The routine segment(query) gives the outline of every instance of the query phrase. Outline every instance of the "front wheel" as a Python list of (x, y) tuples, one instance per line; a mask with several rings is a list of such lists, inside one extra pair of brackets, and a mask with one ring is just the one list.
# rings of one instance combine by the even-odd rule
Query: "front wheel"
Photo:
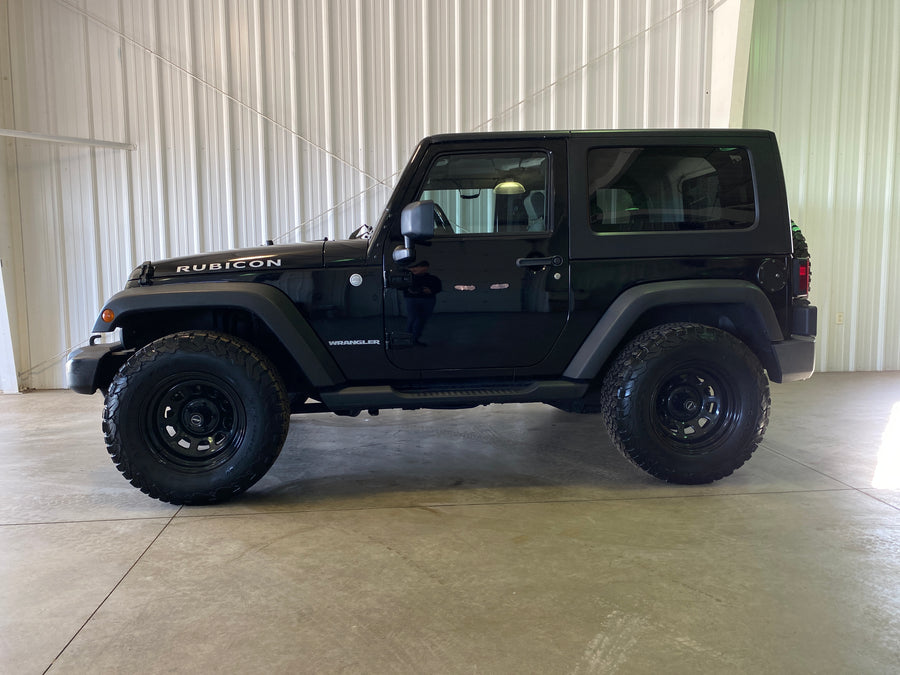
[(628, 459), (647, 472), (665, 481), (684, 484), (708, 483), (729, 475), (748, 460), (762, 439), (768, 422), (770, 399), (767, 379), (757, 358), (743, 342), (726, 332), (699, 324), (675, 323), (658, 326), (639, 335), (625, 347), (605, 378), (603, 389), (603, 417), (612, 440)]
[(287, 433), (290, 413), (286, 390), (268, 359), (248, 343), (220, 333), (187, 332), (162, 337), (137, 352), (124, 364), (110, 386), (105, 405), (103, 428), (108, 451), (120, 472), (134, 485), (152, 497), (175, 504), (207, 504), (221, 502), (246, 490), (264, 475), (277, 458)]

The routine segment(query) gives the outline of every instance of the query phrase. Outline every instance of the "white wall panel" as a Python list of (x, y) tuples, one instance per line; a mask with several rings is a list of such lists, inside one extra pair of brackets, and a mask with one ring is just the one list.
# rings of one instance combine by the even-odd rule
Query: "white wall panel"
[(744, 125), (771, 128), (779, 135), (792, 215), (807, 235), (813, 260), (812, 299), (819, 307), (818, 369), (839, 371), (900, 369), (900, 218), (900, 173), (898, 167), (900, 116), (900, 4), (892, 0), (844, 0), (816, 1), (756, 0)]
[(14, 141), (18, 204), (12, 226), (20, 229), (25, 261), (17, 283), (26, 299), (16, 314), (22, 387), (63, 387), (62, 364), (66, 350), (85, 341), (102, 300), (121, 287), (130, 268), (144, 260), (223, 248), (344, 236), (363, 222), (374, 223), (415, 143), (429, 133), (515, 129), (703, 126), (707, 119), (708, 28), (713, 0), (0, 0), (9, 20), (13, 103), (5, 125), (21, 130), (134, 143), (135, 151)]

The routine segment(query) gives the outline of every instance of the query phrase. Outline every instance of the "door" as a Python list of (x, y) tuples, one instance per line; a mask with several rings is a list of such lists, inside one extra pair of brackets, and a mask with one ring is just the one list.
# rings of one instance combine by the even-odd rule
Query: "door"
[(403, 265), (394, 262), (391, 255), (400, 238), (398, 217), (384, 251), (387, 286), (385, 292), (385, 331), (389, 359), (399, 368), (420, 370), (523, 369), (537, 365), (548, 355), (566, 323), (569, 309), (569, 275), (563, 199), (558, 204), (553, 196), (565, 187), (564, 161), (561, 148), (555, 153), (552, 147), (512, 149), (508, 147), (468, 152), (442, 148), (424, 159), (427, 168), (411, 201), (432, 200), (435, 205), (435, 234), (430, 240), (416, 243), (414, 260)]

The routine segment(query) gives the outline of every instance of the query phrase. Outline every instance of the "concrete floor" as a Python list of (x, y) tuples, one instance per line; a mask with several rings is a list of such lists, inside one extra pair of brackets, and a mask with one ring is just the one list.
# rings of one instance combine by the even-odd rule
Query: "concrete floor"
[(285, 450), (268, 475), (241, 499), (219, 507), (179, 508), (153, 501), (129, 486), (114, 468), (103, 447), (99, 424), (102, 399), (52, 391), (0, 397), (0, 672), (5, 673), (724, 673), (897, 673), (900, 664), (900, 374), (819, 374), (808, 382), (773, 386), (773, 415), (766, 441), (749, 463), (732, 477), (706, 487), (664, 485), (636, 470), (613, 449), (596, 417), (570, 415), (542, 405), (512, 405), (461, 411), (385, 412), (376, 417), (295, 416)]

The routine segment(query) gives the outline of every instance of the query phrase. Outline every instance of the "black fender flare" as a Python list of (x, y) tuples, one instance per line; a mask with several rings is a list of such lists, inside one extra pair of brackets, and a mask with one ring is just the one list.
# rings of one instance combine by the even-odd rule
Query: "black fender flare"
[(590, 380), (596, 377), (607, 360), (635, 323), (647, 311), (663, 306), (694, 305), (735, 304), (751, 308), (765, 332), (769, 343), (781, 342), (784, 338), (780, 325), (770, 302), (762, 290), (749, 282), (738, 280), (690, 280), (648, 283), (633, 287), (620, 294), (599, 320), (565, 370), (564, 377), (576, 380)]
[[(114, 295), (106, 302), (93, 328), (94, 333), (109, 332), (126, 322), (129, 316), (149, 311), (182, 310), (193, 308), (235, 308), (244, 310), (260, 319), (278, 339), (316, 389), (338, 386), (346, 380), (343, 373), (303, 315), (281, 290), (263, 283), (232, 282), (195, 282), (180, 284), (164, 284), (126, 289)], [(111, 322), (104, 321), (103, 316), (107, 309), (114, 313)]]

